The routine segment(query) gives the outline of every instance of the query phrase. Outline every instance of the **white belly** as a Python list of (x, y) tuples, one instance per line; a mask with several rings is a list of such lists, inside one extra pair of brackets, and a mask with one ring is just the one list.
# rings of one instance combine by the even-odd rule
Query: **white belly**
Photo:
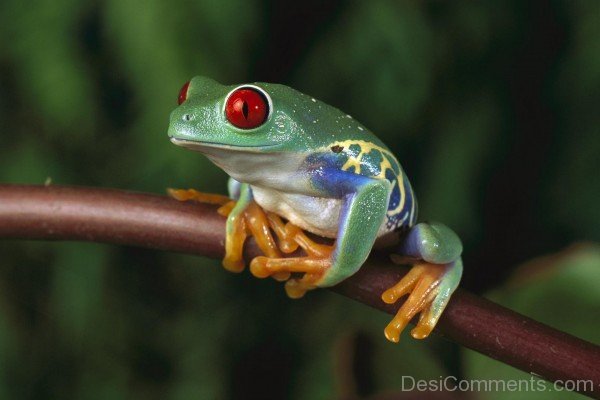
[(339, 217), (342, 204), (342, 201), (338, 199), (314, 197), (298, 194), (284, 193), (267, 188), (251, 186), (255, 201), (264, 209), (282, 216), (293, 224), (307, 231), (329, 238), (333, 238), (337, 237)]

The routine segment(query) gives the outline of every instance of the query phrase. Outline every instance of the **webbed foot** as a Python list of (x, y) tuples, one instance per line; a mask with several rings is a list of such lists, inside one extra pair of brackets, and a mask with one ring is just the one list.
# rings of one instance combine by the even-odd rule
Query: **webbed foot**
[(180, 201), (194, 201), (203, 203), (212, 204), (224, 205), (231, 202), (236, 203), (228, 197), (223, 195), (207, 193), (200, 192), (194, 189), (177, 189), (167, 188), (167, 194), (171, 197)]
[[(226, 234), (225, 249), (226, 254), (222, 262), (224, 268), (232, 272), (242, 272), (245, 267), (243, 256), (243, 247), (248, 236), (253, 235), (262, 253), (271, 258), (278, 258), (282, 256), (270, 231), (271, 225), (264, 211), (255, 202), (250, 201), (241, 213), (231, 215), (229, 228)], [(182, 201), (194, 201), (222, 206), (216, 211), (221, 215), (227, 217), (231, 214), (237, 202), (226, 196), (200, 192), (194, 189), (168, 189), (168, 194), (175, 199)], [(272, 276), (278, 280), (288, 280), (290, 273), (277, 273)]]
[(330, 245), (319, 244), (313, 241), (299, 228), (289, 223), (284, 225), (277, 215), (269, 214), (269, 218), (273, 221), (272, 225), (280, 241), (280, 246), (284, 252), (289, 253), (299, 246), (307, 253), (307, 257), (277, 258), (271, 258), (262, 256), (254, 258), (249, 266), (253, 275), (260, 278), (264, 278), (274, 274), (287, 273), (304, 273), (302, 277), (289, 279), (284, 287), (289, 298), (300, 298), (309, 290), (316, 288), (318, 282), (326, 271), (332, 265), (331, 256), (334, 247)]
[[(316, 288), (319, 281), (325, 272), (331, 265), (331, 255), (333, 251), (333, 246), (316, 243), (307, 236), (302, 229), (289, 222), (285, 223), (278, 215), (264, 211), (255, 201), (249, 201), (242, 212), (232, 213), (237, 202), (225, 196), (200, 192), (193, 189), (182, 190), (168, 189), (168, 194), (175, 199), (182, 201), (193, 201), (220, 205), (218, 213), (228, 218), (228, 227), (225, 244), (225, 256), (222, 263), (225, 268), (232, 272), (240, 272), (244, 270), (243, 248), (246, 240), (249, 236), (253, 236), (258, 246), (264, 255), (254, 258), (250, 265), (250, 270), (253, 275), (260, 278), (272, 277), (280, 281), (286, 281), (285, 290), (290, 298), (300, 298), (309, 290)], [(307, 257), (298, 257), (284, 258), (283, 254), (293, 253), (300, 247), (306, 252)], [(290, 279), (292, 273), (302, 273), (301, 277)], [(272, 231), (278, 239), (275, 241)]]
[(418, 322), (411, 332), (412, 338), (419, 339), (426, 338), (434, 328), (449, 300), (450, 296), (459, 283), (462, 272), (462, 263), (459, 259), (447, 264), (434, 264), (425, 262), (417, 264), (395, 285), (382, 294), (382, 300), (388, 304), (393, 304), (402, 296), (409, 294), (407, 299), (398, 311), (396, 315), (384, 330), (386, 338), (393, 342), (398, 342), (401, 333), (408, 323), (416, 314), (421, 313)]

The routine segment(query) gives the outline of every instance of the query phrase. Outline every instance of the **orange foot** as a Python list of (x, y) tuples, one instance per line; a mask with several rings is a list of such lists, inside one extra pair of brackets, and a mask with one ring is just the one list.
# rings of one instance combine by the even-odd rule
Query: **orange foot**
[(307, 253), (307, 257), (276, 258), (261, 256), (254, 258), (249, 266), (253, 275), (259, 278), (263, 278), (280, 273), (303, 273), (302, 277), (289, 279), (286, 283), (285, 288), (287, 295), (291, 298), (300, 298), (309, 290), (316, 288), (318, 282), (326, 271), (331, 265), (331, 255), (334, 247), (330, 245), (319, 244), (313, 241), (298, 227), (290, 223), (284, 224), (279, 216), (269, 212), (268, 216), (272, 228), (278, 237), (281, 250), (286, 253), (290, 253), (300, 247)]
[(411, 334), (415, 339), (422, 339), (428, 336), (433, 329), (442, 310), (438, 310), (434, 301), (439, 292), (439, 286), (446, 271), (446, 265), (426, 263), (421, 263), (415, 265), (398, 283), (383, 293), (381, 297), (386, 304), (393, 304), (402, 296), (409, 294), (408, 298), (398, 311), (396, 315), (384, 330), (386, 338), (393, 342), (398, 342), (401, 333), (408, 323), (416, 314), (421, 313), (416, 327), (412, 329)]
[[(327, 269), (332, 264), (330, 260), (333, 246), (315, 243), (298, 227), (290, 223), (284, 223), (280, 217), (273, 213), (265, 213), (263, 209), (254, 202), (250, 202), (243, 213), (233, 219), (233, 229), (227, 236), (225, 245), (226, 249), (226, 254), (223, 260), (223, 266), (228, 270), (234, 272), (241, 272), (245, 267), (243, 256), (243, 246), (248, 236), (252, 235), (264, 256), (260, 256), (253, 259), (249, 268), (255, 277), (265, 278), (270, 276), (279, 281), (287, 281), (285, 288), (289, 298), (300, 298), (309, 290), (314, 289), (317, 283)], [(237, 203), (225, 196), (198, 192), (194, 189), (182, 190), (168, 189), (170, 197), (183, 201), (189, 200), (221, 205), (217, 212), (227, 218)], [(301, 247), (309, 256), (285, 258), (282, 255), (292, 253)], [(289, 279), (292, 273), (303, 273), (303, 277)], [(272, 231), (276, 235), (277, 241), (273, 238)]]
[(207, 193), (200, 192), (194, 189), (176, 189), (168, 188), (167, 191), (168, 195), (173, 198), (180, 201), (189, 201), (189, 200), (203, 203), (223, 205), (231, 202), (236, 203), (228, 197), (223, 195)]
[[(245, 267), (243, 259), (243, 246), (248, 234), (246, 219), (242, 217), (233, 219), (233, 232), (227, 235), (226, 246), (226, 255), (223, 261), (224, 268), (232, 272), (241, 272)], [(170, 197), (180, 201), (192, 201), (209, 204), (215, 204), (220, 205), (217, 211), (220, 215), (227, 217), (231, 212), (235, 206), (236, 202), (228, 197), (223, 195), (200, 192), (194, 189), (176, 189), (168, 188), (167, 192)]]
[[(248, 236), (253, 235), (262, 253), (271, 258), (280, 258), (282, 255), (270, 231), (270, 223), (264, 211), (255, 202), (251, 202), (241, 214), (233, 219), (233, 230), (227, 234), (225, 246), (226, 252), (222, 265), (231, 272), (241, 272), (245, 267), (243, 256), (243, 247)], [(226, 196), (215, 194), (203, 193), (193, 189), (184, 190), (168, 189), (168, 194), (175, 199), (182, 201), (193, 201), (221, 205), (217, 211), (220, 215), (228, 217), (237, 202)], [(273, 278), (280, 280), (288, 280), (290, 273), (282, 272), (273, 274)], [(294, 251), (295, 247), (288, 245), (290, 249)]]

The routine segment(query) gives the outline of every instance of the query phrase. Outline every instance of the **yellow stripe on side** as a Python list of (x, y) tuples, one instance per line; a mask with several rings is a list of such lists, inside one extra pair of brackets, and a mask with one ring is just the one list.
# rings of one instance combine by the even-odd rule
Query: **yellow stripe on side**
[[(373, 150), (378, 150), (382, 155), (382, 160), (380, 163), (380, 173), (372, 178), (381, 179), (386, 179), (386, 172), (389, 168), (396, 176), (396, 179), (391, 182), (393, 187), (394, 184), (398, 185), (400, 194), (400, 201), (397, 207), (393, 210), (389, 210), (387, 213), (388, 216), (394, 215), (400, 212), (403, 208), (405, 204), (405, 192), (404, 181), (401, 168), (399, 166), (399, 175), (396, 175), (392, 166), (388, 159), (383, 155), (385, 154), (395, 159), (394, 155), (389, 151), (370, 142), (359, 140), (346, 140), (332, 143), (330, 146), (339, 146), (343, 148), (343, 152), (349, 157), (346, 163), (342, 166), (342, 170), (346, 171), (353, 167), (356, 174), (360, 174), (362, 169), (362, 159), (364, 155), (369, 153)], [(356, 156), (352, 155), (349, 149), (351, 145), (359, 145), (361, 149), (360, 153)]]

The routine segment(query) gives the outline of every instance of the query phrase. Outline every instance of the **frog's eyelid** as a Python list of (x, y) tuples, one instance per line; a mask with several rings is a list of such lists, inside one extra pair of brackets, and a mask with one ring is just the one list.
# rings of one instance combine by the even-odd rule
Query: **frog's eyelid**
[(189, 88), (190, 84), (191, 81), (187, 81), (181, 88), (178, 95), (178, 101), (177, 99), (178, 105), (180, 105), (186, 101), (188, 97), (189, 92)]

